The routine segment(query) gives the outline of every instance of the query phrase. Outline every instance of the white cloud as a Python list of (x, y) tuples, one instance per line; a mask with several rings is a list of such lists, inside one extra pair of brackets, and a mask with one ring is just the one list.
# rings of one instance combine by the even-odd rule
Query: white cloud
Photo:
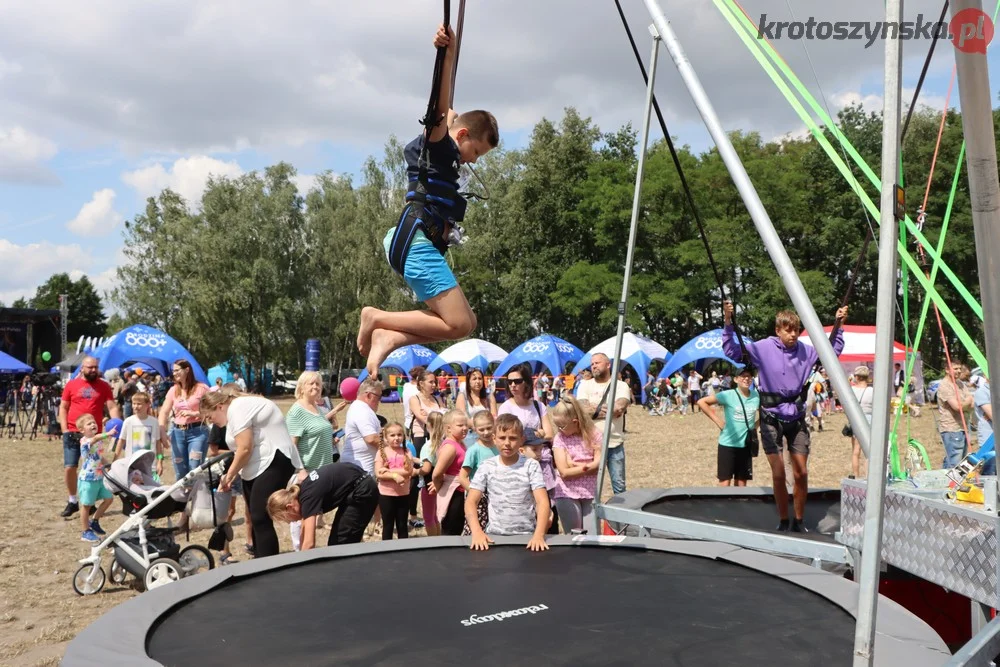
[(103, 295), (113, 290), (117, 285), (117, 273), (118, 265), (110, 267), (99, 273), (89, 276), (90, 280), (93, 284), (98, 294)]
[[(82, 6), (62, 0), (41, 0), (7, 6), (0, 31), (5, 57), (22, 71), (4, 78), (0, 120), (27, 125), (74, 148), (113, 144), (136, 156), (160, 151), (171, 155), (201, 155), (248, 146), (262, 151), (323, 141), (368, 146), (382, 142), (391, 131), (402, 137), (419, 132), (415, 121), (426, 102), (434, 53), (429, 43), (442, 9), (437, 1), (392, 0), (378, 3), (300, 3), (292, 13), (283, 5), (267, 1), (142, 3), (96, 0)], [(557, 117), (571, 104), (608, 130), (640, 118), (644, 94), (642, 83), (612, 4), (557, 0), (540, 3), (527, 22), (521, 0), (496, 0), (468, 8), (455, 101), (458, 108), (480, 107), (494, 110), (504, 131), (529, 129), (542, 115)], [(781, 135), (800, 123), (711, 3), (673, 3), (665, 9), (727, 128), (745, 119), (767, 136)], [(824, 91), (873, 89), (881, 87), (882, 44), (865, 49), (864, 42), (812, 41), (804, 53), (805, 42), (781, 39), (774, 43), (809, 88), (821, 81)], [(858, 0), (795, 2), (796, 18), (878, 20), (882, 4)], [(678, 124), (698, 123), (698, 116), (665, 52), (658, 87), (663, 111)], [(647, 16), (639, 1), (625, 5), (644, 60), (648, 54)], [(791, 19), (786, 0), (754, 0), (746, 7), (755, 22), (763, 12), (778, 20)], [(927, 48), (925, 42), (907, 42), (906, 73), (914, 79)], [(936, 17), (940, 6), (930, 0), (911, 0), (906, 12)], [(938, 49), (931, 74), (951, 66), (949, 49)]]
[(0, 56), (0, 79), (12, 74), (18, 74), (24, 69), (19, 63), (15, 62), (9, 61)]
[(124, 217), (114, 209), (116, 193), (111, 188), (105, 188), (95, 192), (91, 200), (83, 205), (76, 217), (69, 221), (66, 226), (71, 232), (81, 236), (105, 236), (112, 232), (122, 221)]
[[(20, 126), (0, 128), (0, 180), (29, 184), (50, 185), (58, 183), (58, 178), (44, 163), (56, 155), (57, 147), (55, 143)], [(0, 58), (0, 79), (4, 74), (4, 68), (9, 66)]]
[(315, 174), (298, 174), (290, 179), (296, 186), (301, 197), (305, 197), (314, 187), (316, 187), (319, 176)]
[(19, 297), (30, 297), (34, 295), (37, 287), (55, 273), (80, 271), (85, 273), (91, 268), (93, 261), (91, 255), (78, 244), (68, 244), (62, 245), (45, 242), (19, 245), (0, 237), (0, 264), (5, 270), (0, 272), (0, 300), (8, 305)]
[(139, 196), (143, 198), (157, 195), (164, 189), (169, 188), (181, 195), (188, 204), (197, 207), (210, 177), (237, 177), (244, 172), (236, 161), (226, 162), (202, 155), (178, 159), (166, 168), (159, 163), (122, 174), (122, 181), (135, 189)]

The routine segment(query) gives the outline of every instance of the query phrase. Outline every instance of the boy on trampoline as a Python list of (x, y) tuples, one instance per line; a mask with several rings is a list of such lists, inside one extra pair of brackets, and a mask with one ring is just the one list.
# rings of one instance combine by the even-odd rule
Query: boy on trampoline
[(433, 41), (439, 52), (431, 101), (433, 110), (424, 121), (426, 131), (407, 145), (404, 151), (409, 182), (405, 208), (397, 225), (386, 234), (383, 244), (390, 265), (429, 309), (390, 313), (373, 307), (362, 308), (357, 343), (358, 350), (367, 357), (366, 369), (374, 377), (379, 366), (392, 351), (404, 345), (462, 339), (477, 327), (476, 317), (443, 256), (449, 246), (461, 243), (462, 231), (458, 224), (464, 217), (466, 201), (459, 192), (459, 168), (462, 163), (473, 163), (498, 145), (499, 139), (496, 118), (487, 111), (478, 110), (457, 114), (449, 108), (457, 42), (451, 28), (441, 25)]
[[(551, 517), (549, 500), (544, 478), (538, 460), (524, 456), (524, 427), (515, 415), (503, 414), (496, 419), (494, 430), (494, 442), (500, 454), (484, 461), (478, 467), (465, 500), (465, 516), (472, 535), (471, 550), (487, 550), (491, 542), (490, 535), (533, 535), (526, 548), (533, 551), (543, 551), (549, 548), (544, 539)], [(480, 526), (477, 514), (479, 501), (485, 494), (488, 499), (488, 522), (485, 530)]]
[[(803, 326), (796, 312), (784, 310), (777, 313), (775, 323), (775, 336), (745, 345), (750, 362), (758, 371), (760, 406), (760, 433), (762, 447), (771, 468), (774, 497), (779, 516), (778, 531), (808, 532), (803, 522), (808, 489), (808, 471), (807, 464), (810, 447), (810, 434), (807, 421), (806, 402), (811, 385), (808, 380), (819, 357), (815, 348), (798, 341)], [(743, 354), (732, 323), (734, 309), (732, 302), (724, 303), (724, 320), (723, 351), (732, 359), (741, 359)], [(794, 483), (793, 494), (794, 520), (789, 523), (788, 508), (788, 495), (783, 454), (786, 443), (791, 457)], [(832, 345), (838, 357), (844, 348), (843, 330), (836, 325)], [(836, 322), (844, 323), (849, 308), (843, 305), (836, 313)]]

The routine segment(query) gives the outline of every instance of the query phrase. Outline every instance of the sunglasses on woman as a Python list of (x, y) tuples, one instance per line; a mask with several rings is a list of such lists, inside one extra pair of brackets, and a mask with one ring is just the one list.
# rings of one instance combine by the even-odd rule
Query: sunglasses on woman
[(525, 383), (525, 379), (521, 378), (508, 378), (508, 383), (513, 385), (517, 385)]

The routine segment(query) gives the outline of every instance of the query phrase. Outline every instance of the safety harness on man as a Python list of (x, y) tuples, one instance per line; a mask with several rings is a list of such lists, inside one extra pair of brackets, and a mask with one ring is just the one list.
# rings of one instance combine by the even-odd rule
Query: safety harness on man
[[(406, 261), (417, 231), (422, 231), (438, 251), (443, 255), (450, 245), (461, 243), (463, 230), (456, 223), (464, 219), (467, 202), (454, 184), (428, 177), (430, 134), (444, 119), (438, 112), (440, 90), (447, 47), (438, 47), (436, 57), (431, 91), (426, 114), (420, 122), (425, 129), (418, 162), (419, 171), (417, 177), (411, 177), (405, 199), (406, 205), (393, 233), (388, 255), (390, 265), (398, 274), (403, 275)], [(444, 0), (444, 25), (448, 26), (450, 22), (450, 0)]]

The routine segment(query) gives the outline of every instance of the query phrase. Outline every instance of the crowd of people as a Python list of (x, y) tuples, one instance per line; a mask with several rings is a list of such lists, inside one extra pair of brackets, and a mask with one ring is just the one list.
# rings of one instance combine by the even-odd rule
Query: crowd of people
[[(390, 422), (377, 413), (385, 390), (380, 378), (365, 379), (352, 402), (330, 403), (318, 372), (304, 372), (296, 382), (295, 401), (286, 415), (269, 398), (247, 393), (244, 382), (208, 386), (197, 381), (187, 360), (175, 361), (170, 380), (133, 373), (100, 379), (97, 359), (84, 358), (79, 376), (66, 384), (60, 406), (68, 503), (63, 517), (80, 512), (84, 541), (98, 542), (108, 495), (95, 483), (107, 462), (145, 448), (155, 452), (157, 476), (169, 457), (177, 480), (223, 449), (235, 452), (217, 488), (244, 497), (248, 522), (247, 551), (260, 558), (280, 551), (275, 522), (288, 522), (293, 549), (313, 549), (325, 514), (337, 508), (327, 544), (355, 543), (380, 524), (382, 539), (407, 538), (412, 528), (423, 527), (428, 535), (468, 535), (475, 549), (488, 548), (491, 535), (531, 534), (532, 548), (544, 548), (544, 534), (587, 530), (592, 522), (598, 470), (605, 465), (614, 494), (626, 491), (624, 415), (643, 393), (620, 375), (610, 402), (612, 364), (606, 355), (595, 353), (586, 374), (571, 381), (534, 375), (530, 364), (515, 365), (501, 378), (489, 378), (472, 368), (462, 383), (447, 381), (418, 365), (401, 388), (403, 422)], [(718, 484), (743, 486), (753, 478), (753, 459), (762, 449), (770, 468), (780, 530), (808, 532), (802, 520), (808, 484), (810, 433), (838, 403), (813, 349), (797, 340), (802, 325), (791, 311), (777, 313), (774, 337), (751, 343), (740, 342), (731, 324), (732, 309), (727, 303), (723, 347), (730, 358), (744, 357), (749, 363), (734, 375), (724, 372), (702, 377), (696, 370), (645, 386), (649, 412), (664, 415), (663, 402), (701, 412), (719, 428), (717, 467)], [(966, 435), (974, 412), (981, 443), (991, 432), (989, 383), (958, 363), (937, 387), (938, 423), (945, 446), (944, 467), (954, 467), (969, 450)], [(870, 423), (874, 391), (868, 366), (858, 366), (851, 375), (852, 389)], [(861, 475), (860, 445), (848, 426), (842, 435), (852, 439), (851, 478)], [(118, 419), (127, 416), (113, 434), (101, 433), (104, 417)], [(605, 424), (610, 424), (606, 461), (601, 458)], [(842, 350), (843, 335), (833, 335), (834, 352)], [(222, 560), (232, 559), (227, 543)]]

